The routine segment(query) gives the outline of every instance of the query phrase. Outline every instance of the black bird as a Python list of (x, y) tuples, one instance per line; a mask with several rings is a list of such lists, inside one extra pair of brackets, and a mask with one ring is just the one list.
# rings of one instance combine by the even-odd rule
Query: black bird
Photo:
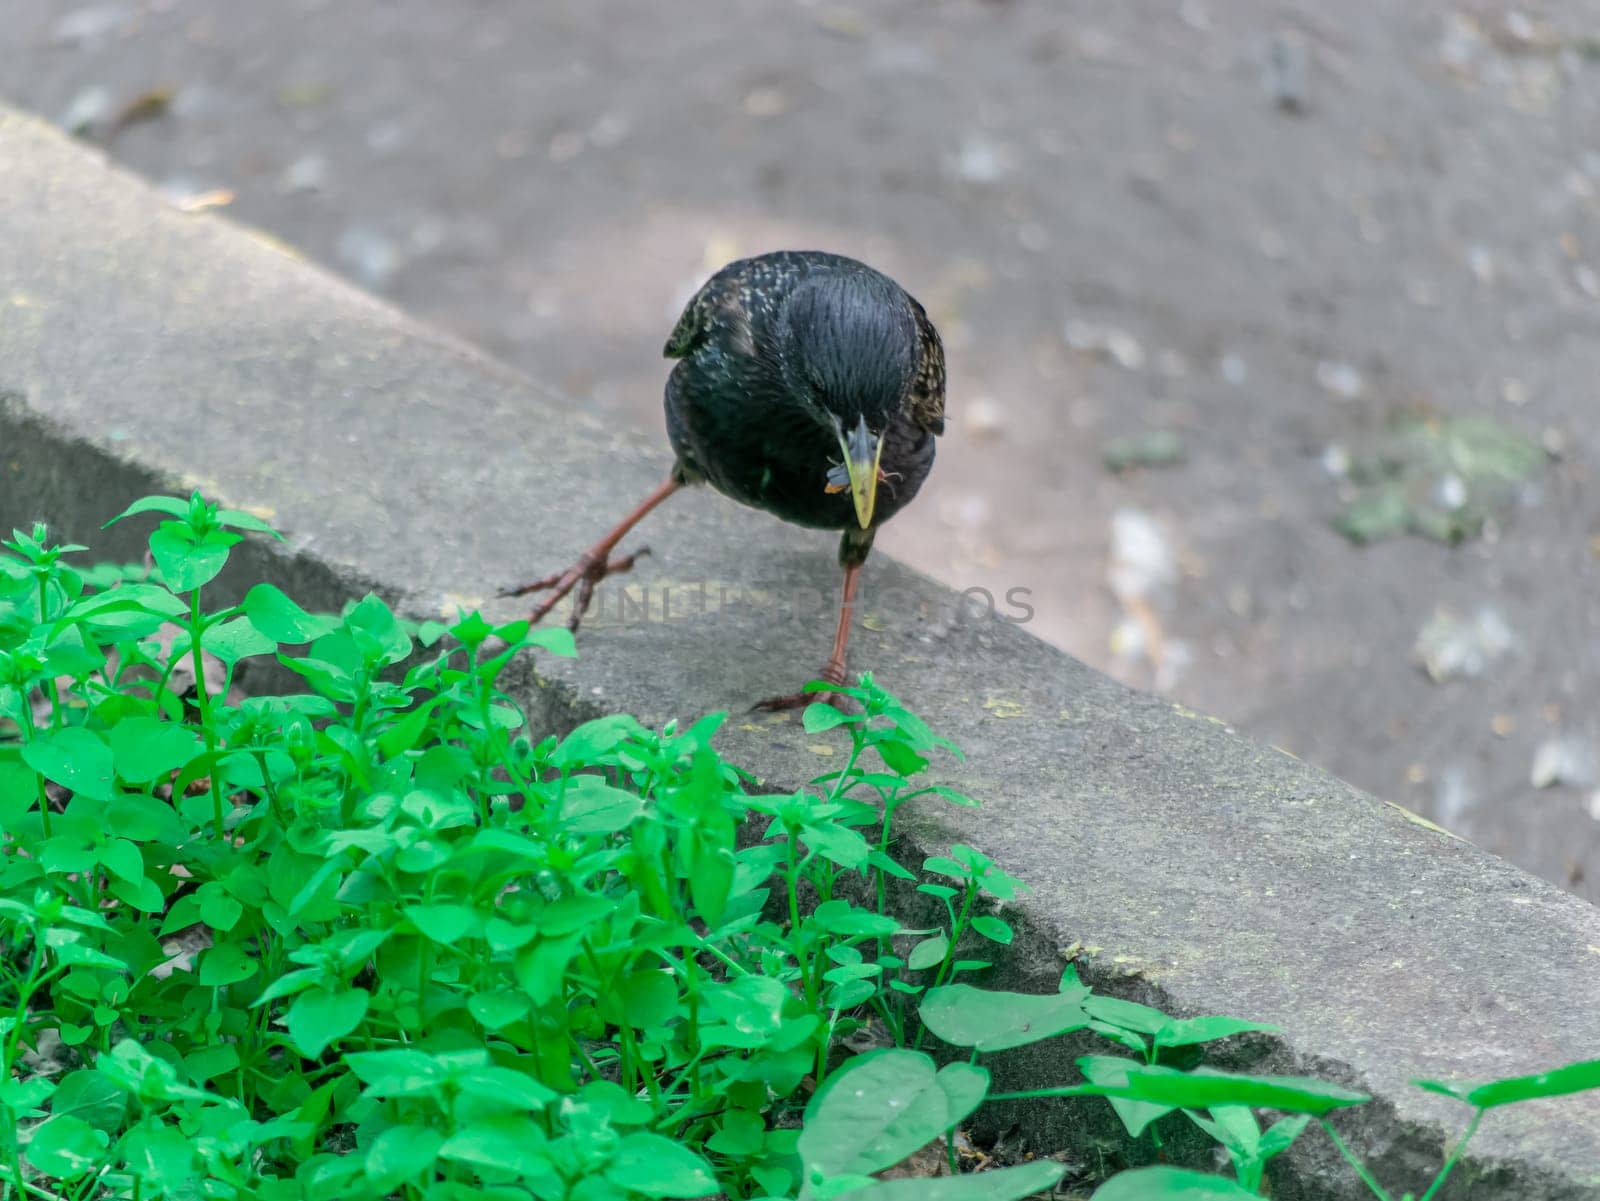
[[(715, 274), (690, 301), (665, 344), (664, 356), (678, 360), (664, 389), (667, 429), (676, 458), (670, 477), (570, 568), (502, 594), (546, 593), (529, 618), (536, 622), (576, 587), (570, 626), (576, 629), (599, 580), (630, 568), (645, 550), (615, 558), (611, 552), (634, 525), (680, 487), (706, 481), (725, 495), (801, 526), (843, 530), (838, 558), (845, 574), (838, 627), (822, 679), (839, 686), (845, 682), (845, 654), (860, 571), (878, 528), (914, 498), (931, 469), (944, 421), (945, 366), (942, 342), (922, 306), (889, 277), (857, 261), (820, 251), (781, 251), (733, 262)], [(800, 694), (764, 702), (762, 707), (785, 709), (819, 697)]]

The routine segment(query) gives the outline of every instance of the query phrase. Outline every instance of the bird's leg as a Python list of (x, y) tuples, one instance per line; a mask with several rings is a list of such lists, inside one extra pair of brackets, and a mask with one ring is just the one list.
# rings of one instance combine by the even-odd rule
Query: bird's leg
[[(827, 662), (818, 677), (838, 688), (846, 683), (846, 652), (853, 619), (853, 612), (862, 563), (845, 564), (839, 616), (831, 653)], [(835, 695), (830, 692), (801, 693), (773, 698), (758, 703), (755, 709), (776, 711), (803, 707), (812, 703), (830, 703)]]
[(658, 487), (601, 539), (582, 554), (574, 564), (565, 570), (498, 593), (503, 597), (516, 597), (538, 592), (547, 593), (529, 614), (529, 624), (536, 624), (576, 587), (572, 613), (567, 624), (575, 632), (590, 602), (597, 583), (609, 575), (628, 571), (638, 558), (649, 553), (648, 548), (643, 548), (631, 554), (613, 558), (612, 551), (635, 525), (682, 486), (674, 475)]

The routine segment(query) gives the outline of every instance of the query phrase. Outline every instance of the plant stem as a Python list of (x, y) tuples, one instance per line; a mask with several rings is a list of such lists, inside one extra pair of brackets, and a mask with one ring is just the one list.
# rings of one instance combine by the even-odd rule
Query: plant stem
[(1380, 1201), (1392, 1201), (1392, 1199), (1376, 1180), (1367, 1168), (1350, 1150), (1339, 1136), (1327, 1118), (1320, 1118), (1319, 1123), (1341, 1154), (1367, 1186)]
[(216, 837), (221, 840), (226, 837), (222, 794), (219, 772), (220, 765), (214, 758), (217, 747), (217, 740), (211, 717), (210, 699), (205, 685), (202, 644), (205, 625), (200, 606), (200, 588), (196, 587), (190, 591), (190, 620), (189, 627), (196, 696), (210, 767), (210, 779), (213, 813)]
[(1475, 1133), (1486, 1111), (1480, 1108), (1476, 1110), (1469, 1124), (1457, 1142), (1449, 1157), (1432, 1183), (1422, 1196), (1421, 1201), (1431, 1201), (1455, 1167), (1463, 1153), (1466, 1145)]

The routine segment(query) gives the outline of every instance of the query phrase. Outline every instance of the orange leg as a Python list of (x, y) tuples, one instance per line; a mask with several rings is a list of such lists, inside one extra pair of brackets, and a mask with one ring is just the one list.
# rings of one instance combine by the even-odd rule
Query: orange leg
[[(830, 684), (842, 687), (846, 681), (846, 652), (853, 619), (853, 613), (861, 568), (861, 563), (845, 566), (838, 622), (830, 656), (819, 677)], [(754, 707), (761, 710), (783, 710), (803, 707), (812, 703), (828, 703), (835, 695), (829, 692), (812, 692), (776, 697), (761, 702)]]
[(649, 553), (648, 547), (628, 555), (612, 558), (611, 552), (635, 525), (682, 486), (676, 478), (669, 478), (653, 492), (601, 539), (582, 554), (570, 568), (500, 593), (503, 597), (521, 596), (539, 592), (547, 593), (529, 615), (529, 623), (537, 623), (576, 587), (572, 614), (567, 627), (576, 631), (593, 595), (596, 584), (609, 575), (628, 571), (638, 558)]

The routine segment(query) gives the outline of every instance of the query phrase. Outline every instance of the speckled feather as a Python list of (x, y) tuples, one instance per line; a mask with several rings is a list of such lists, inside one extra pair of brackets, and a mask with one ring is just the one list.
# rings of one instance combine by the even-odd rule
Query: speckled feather
[[(679, 359), (666, 385), (665, 405), (669, 436), (679, 460), (674, 474), (686, 482), (707, 481), (729, 497), (800, 525), (844, 530), (841, 562), (864, 560), (876, 529), (912, 500), (932, 467), (935, 435), (943, 432), (945, 379), (943, 346), (924, 309), (891, 279), (854, 260), (820, 251), (779, 252), (731, 263), (713, 276), (689, 302), (665, 346), (665, 356)], [(829, 412), (851, 427), (860, 416), (883, 437), (882, 477), (871, 529), (860, 529), (849, 493), (827, 491), (828, 473), (842, 458), (836, 435), (826, 421)]]

